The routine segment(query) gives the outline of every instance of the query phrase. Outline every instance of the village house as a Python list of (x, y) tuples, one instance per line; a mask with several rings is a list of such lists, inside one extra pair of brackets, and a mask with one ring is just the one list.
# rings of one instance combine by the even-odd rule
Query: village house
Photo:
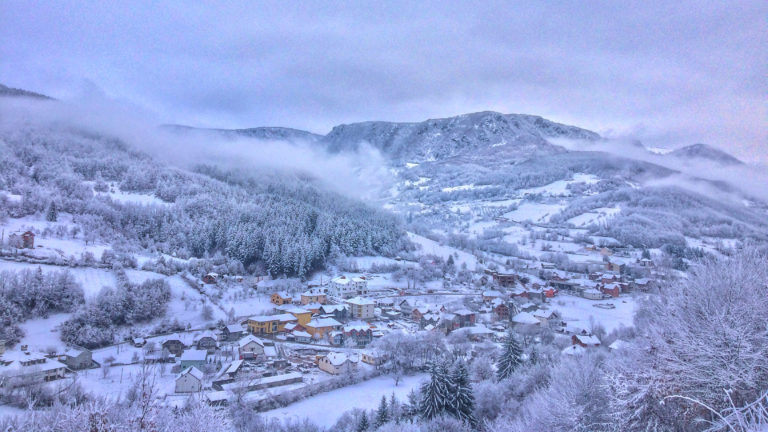
[(293, 306), (278, 308), (278, 309), (285, 313), (290, 314), (295, 317), (299, 325), (305, 325), (311, 320), (312, 316), (312, 312), (303, 308)]
[(24, 351), (13, 351), (9, 352), (5, 352), (0, 360), (0, 378), (4, 377), (12, 387), (21, 386), (64, 378), (67, 368), (64, 364), (56, 360), (48, 359), (43, 353)]
[(221, 334), (222, 340), (227, 341), (233, 342), (238, 340), (242, 338), (245, 333), (245, 330), (241, 324), (231, 324), (224, 327)]
[(322, 308), (323, 304), (317, 303), (308, 303), (308, 304), (301, 306), (305, 309), (308, 310), (314, 314), (320, 314), (321, 306)]
[(266, 376), (244, 382), (232, 382), (221, 386), (222, 390), (225, 391), (231, 392), (239, 390), (252, 391), (283, 386), (291, 384), (301, 383), (303, 380), (303, 375), (298, 372), (292, 372), (290, 373)]
[(635, 279), (633, 283), (634, 287), (638, 289), (643, 291), (647, 291), (650, 286), (651, 281), (647, 278), (637, 278), (639, 279)]
[(93, 365), (92, 354), (89, 350), (82, 348), (68, 348), (63, 354), (59, 356), (59, 361), (66, 365), (71, 370), (80, 370), (89, 368)]
[(19, 249), (23, 248), (28, 249), (34, 249), (34, 244), (35, 234), (30, 231), (27, 231), (22, 233), (20, 232), (11, 233), (8, 238), (8, 242), (9, 246), (15, 248)]
[(365, 363), (378, 367), (384, 362), (385, 358), (384, 354), (376, 350), (365, 350), (360, 353), (360, 360)]
[(146, 343), (146, 339), (142, 337), (132, 337), (130, 342), (132, 346), (139, 348), (143, 347)]
[(331, 345), (338, 346), (340, 346), (344, 344), (344, 335), (343, 331), (339, 330), (335, 330), (327, 333), (328, 341)]
[(505, 287), (514, 285), (518, 279), (518, 275), (511, 273), (503, 273), (495, 271), (486, 271), (492, 278), (493, 281), (500, 286), (504, 286)]
[(207, 364), (207, 360), (208, 352), (205, 350), (193, 350), (187, 350), (180, 356), (179, 363), (182, 370), (191, 367), (195, 367), (201, 369)]
[(372, 319), (374, 316), (375, 302), (371, 299), (358, 296), (345, 301), (350, 307), (351, 314), (352, 318), (357, 319)]
[(344, 325), (343, 329), (344, 341), (353, 341), (360, 347), (368, 345), (373, 340), (373, 332), (371, 326), (367, 323), (363, 321), (355, 321)]
[(328, 333), (334, 330), (339, 330), (342, 326), (342, 324), (336, 320), (332, 318), (315, 318), (305, 325), (306, 331), (316, 338), (319, 339), (323, 338)]
[(349, 317), (349, 309), (350, 309), (348, 305), (331, 305), (325, 304), (320, 309), (319, 314), (327, 316), (331, 316), (335, 319), (341, 321), (347, 320)]
[(294, 341), (300, 343), (308, 343), (312, 342), (312, 335), (306, 331), (302, 330), (292, 331), (291, 335)]
[(587, 299), (594, 300), (599, 300), (603, 299), (604, 295), (603, 292), (597, 289), (587, 289), (582, 292), (582, 296)]
[(482, 293), (482, 298), (483, 302), (490, 302), (498, 298), (500, 299), (503, 298), (503, 294), (499, 291), (495, 290), (487, 290)]
[(476, 313), (467, 309), (461, 309), (453, 312), (456, 316), (456, 318), (459, 327), (466, 327), (473, 326), (476, 321)]
[(350, 355), (343, 353), (331, 352), (319, 359), (318, 363), (318, 367), (322, 370), (330, 374), (335, 375), (346, 374), (351, 372), (357, 368), (358, 358), (356, 355)]
[(321, 304), (321, 305), (327, 302), (326, 294), (318, 289), (314, 289), (312, 290), (307, 290), (301, 294), (301, 304), (306, 305), (314, 303)]
[(200, 370), (195, 367), (189, 367), (178, 375), (175, 381), (175, 393), (193, 393), (200, 392), (203, 387), (203, 381), (204, 375)]
[(592, 347), (597, 347), (601, 345), (600, 340), (596, 336), (592, 335), (574, 334), (576, 335), (572, 335), (572, 344), (581, 346), (585, 348)]
[(239, 359), (252, 359), (259, 356), (265, 353), (264, 344), (265, 343), (258, 338), (252, 335), (247, 335), (247, 336), (238, 341), (238, 349)]
[(436, 328), (440, 322), (441, 318), (441, 312), (429, 312), (422, 315), (419, 321), (419, 328), (427, 330), (432, 330)]
[(339, 276), (339, 277), (332, 279), (328, 288), (328, 294), (340, 298), (345, 299), (357, 296), (363, 296), (368, 295), (368, 281), (364, 276), (353, 278), (348, 278), (345, 276)]
[(204, 332), (197, 334), (194, 339), (194, 344), (198, 350), (205, 350), (210, 353), (216, 352), (217, 344), (216, 335), (211, 331), (204, 331)]
[(260, 315), (247, 318), (244, 322), (248, 327), (250, 333), (258, 335), (271, 335), (283, 332), (286, 324), (292, 322), (298, 322), (297, 318), (290, 314), (278, 314), (274, 315)]
[(187, 346), (184, 343), (178, 335), (173, 335), (165, 338), (161, 345), (163, 349), (167, 350), (171, 354), (177, 357), (181, 356)]
[(279, 306), (287, 304), (291, 304), (293, 300), (291, 296), (285, 291), (279, 291), (281, 292), (276, 292), (271, 295), (270, 299), (271, 303)]
[(219, 275), (216, 273), (208, 273), (202, 277), (202, 281), (206, 284), (217, 284)]
[(493, 307), (493, 312), (497, 320), (508, 320), (510, 317), (510, 308), (501, 299), (497, 299), (492, 303)]
[(521, 326), (527, 326), (540, 325), (541, 321), (535, 317), (532, 313), (523, 311), (515, 315), (512, 319), (513, 324)]
[(619, 284), (614, 283), (610, 284), (607, 284), (601, 287), (602, 294), (603, 293), (612, 297), (618, 297), (621, 292), (621, 288)]
[(533, 316), (540, 321), (541, 325), (547, 325), (551, 323), (556, 323), (561, 320), (559, 313), (554, 310), (550, 309), (540, 309), (533, 312)]

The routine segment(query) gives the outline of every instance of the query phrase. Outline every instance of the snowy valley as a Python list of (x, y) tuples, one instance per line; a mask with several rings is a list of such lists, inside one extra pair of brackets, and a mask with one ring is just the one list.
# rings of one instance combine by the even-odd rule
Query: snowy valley
[[(158, 126), (150, 143), (138, 143), (94, 122), (71, 125), (46, 119), (59, 102), (5, 92), (0, 129), (0, 425), (33, 424), (55, 414), (78, 426), (91, 426), (84, 414), (95, 408), (111, 421), (147, 418), (162, 430), (381, 430), (567, 430), (571, 416), (588, 415), (598, 424), (622, 424), (618, 430), (639, 430), (644, 421), (627, 414), (644, 408), (635, 398), (665, 398), (681, 387), (703, 398), (728, 381), (747, 400), (764, 370), (765, 332), (755, 333), (743, 321), (764, 319), (765, 301), (752, 307), (748, 297), (765, 295), (768, 206), (762, 195), (682, 166), (748, 170), (739, 160), (700, 145), (664, 154), (639, 148), (625, 152), (625, 144), (584, 129), (555, 123), (537, 116), (484, 112), (415, 123), (369, 122), (336, 126), (325, 136), (288, 128), (200, 129), (182, 126)], [(277, 144), (300, 156), (311, 145), (312, 156), (344, 161), (349, 179), (376, 186), (365, 199), (337, 190), (318, 172), (257, 167), (217, 161), (214, 149), (225, 146), (234, 154)], [(726, 343), (734, 337), (750, 338), (748, 354), (734, 359), (732, 368), (753, 368), (755, 376), (741, 376), (732, 369), (697, 387), (712, 347), (685, 352), (665, 334), (692, 343), (706, 331), (728, 330), (721, 353), (739, 351)], [(211, 146), (193, 163), (170, 161), (151, 146), (201, 143)], [(695, 313), (717, 313), (724, 303), (745, 312), (743, 318), (702, 326)], [(665, 387), (643, 365), (652, 357), (651, 344), (665, 355), (658, 368), (679, 377)], [(662, 425), (686, 405), (672, 400), (663, 411), (646, 414)], [(702, 362), (690, 370), (679, 367), (694, 356)], [(148, 430), (132, 422), (129, 430)]]

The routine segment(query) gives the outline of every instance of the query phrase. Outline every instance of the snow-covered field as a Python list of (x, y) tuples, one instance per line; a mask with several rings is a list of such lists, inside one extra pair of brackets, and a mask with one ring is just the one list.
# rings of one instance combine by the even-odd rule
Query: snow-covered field
[(568, 185), (575, 183), (582, 183), (591, 184), (596, 183), (601, 179), (591, 174), (578, 173), (574, 175), (572, 180), (562, 180), (554, 182), (544, 186), (532, 188), (522, 189), (517, 190), (521, 196), (532, 194), (541, 194), (547, 196), (572, 196), (571, 192), (567, 188)]
[(560, 212), (566, 206), (563, 204), (548, 204), (524, 202), (516, 210), (504, 214), (504, 217), (514, 221), (520, 222), (528, 220), (532, 222), (549, 222), (550, 217)]
[(584, 227), (592, 224), (596, 224), (598, 225), (603, 224), (611, 218), (620, 212), (620, 208), (616, 207), (601, 207), (574, 217), (569, 219), (567, 222), (579, 227)]
[(470, 270), (473, 270), (477, 264), (477, 259), (475, 256), (468, 253), (449, 246), (445, 246), (425, 237), (409, 232), (408, 234), (409, 240), (421, 246), (421, 251), (425, 254), (431, 254), (442, 257), (446, 259), (451, 255), (455, 254), (458, 256), (455, 260), (456, 264), (460, 266), (465, 263)]
[[(560, 295), (554, 299), (551, 305), (552, 309), (560, 311), (565, 322), (570, 326), (575, 326), (583, 329), (590, 330), (593, 322), (600, 324), (609, 332), (622, 326), (627, 327), (633, 326), (633, 319), (637, 304), (636, 298), (631, 296), (622, 296), (615, 299), (595, 301), (568, 295)], [(593, 306), (597, 304), (614, 304), (615, 309), (604, 309)]]
[(306, 417), (323, 427), (331, 428), (345, 411), (357, 408), (369, 410), (377, 408), (383, 395), (389, 398), (393, 393), (401, 401), (405, 401), (409, 392), (413, 389), (417, 390), (422, 380), (426, 378), (425, 374), (403, 377), (398, 386), (394, 386), (394, 379), (389, 376), (383, 376), (350, 386), (319, 394), (287, 406), (263, 413), (265, 417), (283, 419), (301, 419)]

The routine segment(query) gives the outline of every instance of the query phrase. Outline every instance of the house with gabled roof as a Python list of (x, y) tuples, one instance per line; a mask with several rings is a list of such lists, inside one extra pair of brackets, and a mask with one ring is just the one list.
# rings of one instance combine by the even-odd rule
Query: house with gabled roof
[(348, 373), (356, 369), (359, 359), (357, 355), (350, 355), (346, 353), (335, 352), (331, 352), (320, 358), (318, 362), (318, 367), (322, 370), (333, 375), (338, 375)]
[(176, 377), (175, 384), (175, 393), (193, 393), (200, 392), (203, 388), (204, 373), (195, 367), (188, 367)]

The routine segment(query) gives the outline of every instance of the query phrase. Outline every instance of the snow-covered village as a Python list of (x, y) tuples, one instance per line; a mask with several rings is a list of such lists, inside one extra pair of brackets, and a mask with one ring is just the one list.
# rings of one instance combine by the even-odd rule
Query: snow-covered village
[[(768, 429), (768, 157), (763, 124), (756, 128), (730, 110), (749, 120), (760, 94), (738, 87), (766, 67), (747, 52), (766, 45), (765, 4), (747, 1), (742, 9), (646, 3), (586, 10), (577, 5), (488, 3), (350, 4), (333, 8), (319, 1), (287, 7), (271, 3), (212, 5), (53, 3), (7, 2), (0, 18), (0, 279), (0, 431), (306, 432), (703, 431), (754, 432)], [(655, 36), (659, 32), (686, 49), (686, 57)], [(743, 65), (737, 72), (718, 67), (725, 60)], [(633, 52), (616, 61), (616, 45)], [(589, 21), (591, 34), (570, 33)], [(702, 27), (715, 36), (701, 39)]]

